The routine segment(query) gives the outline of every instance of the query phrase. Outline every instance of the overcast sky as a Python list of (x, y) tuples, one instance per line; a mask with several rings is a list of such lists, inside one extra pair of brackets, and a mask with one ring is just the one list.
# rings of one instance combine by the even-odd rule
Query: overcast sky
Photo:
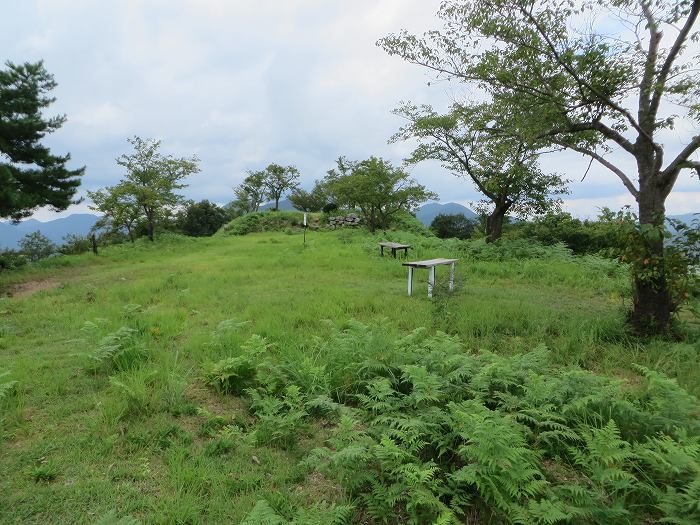
[[(434, 83), (426, 71), (390, 56), (374, 45), (378, 38), (404, 28), (417, 33), (439, 26), (435, 16), (440, 0), (43, 0), (2, 0), (0, 43), (4, 60), (22, 62), (42, 59), (59, 84), (50, 113), (65, 113), (69, 121), (46, 141), (56, 153), (71, 152), (73, 166), (87, 166), (80, 193), (117, 182), (121, 174), (113, 159), (130, 150), (125, 138), (134, 135), (162, 139), (164, 152), (180, 156), (198, 154), (202, 171), (189, 179), (186, 197), (224, 203), (232, 200), (232, 188), (242, 180), (247, 169), (260, 169), (272, 162), (297, 165), (307, 188), (330, 168), (339, 154), (358, 160), (377, 154), (398, 163), (410, 152), (407, 144), (387, 144), (387, 140), (403, 122), (390, 111), (402, 100), (431, 104), (444, 110), (452, 100), (464, 97), (464, 87), (453, 83)], [(543, 161), (546, 168), (564, 173), (574, 181), (565, 207), (579, 216), (593, 216), (601, 205), (617, 208), (632, 202), (618, 178), (595, 165), (583, 183), (579, 182), (589, 162), (577, 154), (557, 154)], [(467, 204), (480, 198), (469, 183), (444, 171), (439, 165), (427, 164), (410, 169), (417, 180), (438, 193), (441, 201)], [(700, 180), (683, 174), (667, 203), (668, 213), (700, 212)], [(664, 137), (669, 148), (677, 148), (699, 130), (684, 124)], [(57, 215), (42, 209), (34, 217), (44, 221)], [(85, 204), (69, 211), (86, 211)]]

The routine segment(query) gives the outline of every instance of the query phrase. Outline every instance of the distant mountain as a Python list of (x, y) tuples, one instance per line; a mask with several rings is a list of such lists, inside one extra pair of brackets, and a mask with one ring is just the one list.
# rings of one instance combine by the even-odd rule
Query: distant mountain
[(63, 244), (63, 237), (69, 234), (86, 235), (98, 219), (98, 216), (91, 214), (74, 214), (67, 217), (44, 222), (39, 221), (35, 219), (29, 219), (16, 224), (12, 224), (8, 222), (0, 222), (0, 249), (5, 249), (9, 248), (14, 249), (18, 248), (18, 241), (28, 234), (39, 231), (56, 244)]
[[(287, 199), (279, 200), (279, 211), (291, 211), (295, 210), (291, 202)], [(260, 206), (260, 211), (263, 211), (274, 208), (274, 202), (270, 202)]]
[(477, 214), (468, 208), (457, 203), (448, 203), (442, 204), (435, 202), (423, 205), (417, 211), (416, 216), (424, 225), (429, 226), (435, 217), (440, 214), (463, 214), (468, 218), (476, 218)]

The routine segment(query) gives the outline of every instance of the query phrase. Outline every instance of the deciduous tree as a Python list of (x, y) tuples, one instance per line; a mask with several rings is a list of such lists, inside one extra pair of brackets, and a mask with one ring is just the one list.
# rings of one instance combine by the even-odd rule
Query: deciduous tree
[(538, 165), (539, 149), (538, 145), (496, 132), (488, 126), (504, 128), (504, 122), (496, 120), (491, 107), (483, 104), (467, 106), (455, 105), (449, 113), (441, 116), (429, 106), (416, 106), (412, 104), (404, 104), (394, 112), (409, 121), (391, 140), (418, 140), (418, 145), (406, 162), (415, 163), (429, 159), (440, 161), (444, 167), (457, 176), (467, 177), (486, 198), (477, 207), (487, 215), (486, 226), (486, 237), (489, 242), (501, 238), (505, 216), (509, 214), (524, 218), (549, 212), (558, 208), (561, 202), (558, 196), (567, 192), (566, 182), (560, 175), (543, 173)]
[[(577, 3), (552, 0), (446, 0), (437, 14), (445, 23), (442, 31), (430, 31), (423, 38), (404, 32), (384, 38), (378, 43), (390, 53), (431, 69), (439, 76), (460, 80), (479, 87), (511, 110), (521, 134), (549, 138), (553, 143), (583, 154), (616, 176), (637, 202), (640, 234), (646, 238), (641, 255), (648, 269), (634, 276), (634, 308), (630, 319), (640, 332), (665, 332), (680, 301), (671, 294), (662, 233), (666, 200), (682, 170), (695, 170), (700, 176), (700, 163), (692, 156), (700, 147), (700, 134), (688, 137), (679, 148), (670, 148), (663, 142), (663, 131), (682, 121), (687, 129), (700, 119), (699, 55), (689, 55), (690, 44), (699, 37), (694, 28), (700, 12), (700, 0), (600, 0)], [(613, 150), (628, 156), (635, 166), (633, 173), (624, 162), (605, 154)], [(598, 31), (606, 27), (608, 34)]]
[(325, 183), (335, 202), (342, 206), (359, 209), (368, 228), (372, 233), (378, 228), (389, 228), (393, 216), (400, 211), (413, 211), (419, 204), (437, 197), (434, 193), (427, 191), (425, 187), (417, 183), (404, 171), (391, 165), (388, 161), (374, 157), (358, 162), (352, 162), (342, 157), (337, 160), (337, 168), (329, 171)]
[(154, 241), (155, 227), (157, 222), (160, 217), (182, 201), (183, 197), (174, 192), (187, 186), (181, 182), (189, 176), (200, 171), (198, 164), (199, 160), (196, 156), (177, 158), (170, 155), (163, 155), (159, 150), (161, 142), (153, 139), (144, 139), (136, 136), (127, 140), (134, 148), (134, 153), (121, 155), (117, 160), (117, 164), (123, 167), (126, 171), (125, 177), (120, 183), (121, 191), (130, 196), (134, 199), (142, 213), (147, 225), (147, 233), (150, 240)]
[(299, 172), (295, 166), (283, 166), (276, 164), (269, 164), (264, 171), (264, 185), (266, 189), (266, 196), (275, 202), (274, 210), (277, 211), (279, 207), (279, 201), (286, 193), (297, 188), (299, 176)]

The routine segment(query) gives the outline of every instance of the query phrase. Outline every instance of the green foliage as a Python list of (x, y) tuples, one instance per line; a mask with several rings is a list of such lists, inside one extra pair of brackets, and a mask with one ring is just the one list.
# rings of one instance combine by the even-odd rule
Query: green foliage
[(197, 203), (189, 202), (185, 209), (178, 212), (176, 223), (183, 233), (190, 236), (210, 236), (217, 232), (229, 219), (229, 214), (222, 208), (206, 200)]
[(20, 252), (25, 255), (30, 261), (34, 262), (47, 257), (53, 254), (57, 251), (57, 246), (47, 237), (43, 235), (39, 231), (26, 234), (19, 242)]
[(8, 249), (0, 251), (0, 270), (12, 270), (20, 268), (26, 265), (28, 261), (27, 257), (23, 254), (18, 251)]
[(330, 202), (330, 196), (325, 186), (322, 182), (317, 181), (311, 191), (308, 192), (299, 188), (294, 189), (288, 198), (296, 210), (308, 212), (321, 212)]
[(135, 136), (126, 140), (135, 148), (133, 154), (123, 154), (116, 160), (117, 164), (125, 169), (126, 173), (123, 180), (115, 187), (113, 192), (123, 196), (132, 205), (131, 209), (138, 209), (147, 225), (147, 233), (150, 240), (154, 240), (156, 222), (171, 211), (173, 207), (182, 202), (182, 197), (174, 192), (187, 186), (182, 181), (189, 176), (200, 171), (198, 164), (199, 160), (195, 155), (189, 158), (176, 158), (171, 155), (164, 155), (159, 150), (161, 142), (153, 139), (145, 139)]
[(48, 148), (39, 142), (47, 135), (59, 129), (66, 120), (66, 116), (44, 117), (43, 112), (55, 99), (49, 94), (57, 85), (52, 75), (46, 71), (42, 61), (17, 65), (8, 61), (0, 72), (0, 150), (0, 217), (16, 220), (29, 216), (38, 207), (49, 206), (59, 210), (66, 209), (71, 203), (85, 169), (70, 170), (65, 167), (71, 155), (53, 156)]
[(244, 235), (255, 232), (272, 231), (281, 231), (291, 227), (300, 227), (303, 223), (303, 213), (294, 211), (280, 211), (274, 212), (268, 211), (245, 214), (224, 225), (220, 232), (225, 235)]
[(450, 238), (467, 239), (471, 237), (478, 226), (478, 222), (472, 219), (468, 219), (462, 214), (438, 214), (430, 224), (430, 228), (435, 235), (440, 238)]
[(14, 380), (6, 380), (7, 376), (9, 376), (11, 372), (2, 372), (0, 375), (0, 405), (11, 396), (15, 394), (18, 381)]
[(205, 383), (224, 393), (240, 394), (251, 385), (255, 378), (258, 359), (267, 352), (269, 345), (265, 339), (257, 335), (253, 335), (241, 348), (238, 355), (226, 358), (205, 367), (204, 377)]
[(101, 339), (96, 349), (87, 356), (92, 363), (92, 368), (96, 370), (101, 370), (106, 372), (131, 370), (139, 366), (144, 360), (148, 359), (149, 354), (139, 339), (137, 330), (123, 326), (116, 331), (107, 335)]
[(67, 234), (63, 239), (63, 243), (58, 250), (61, 253), (65, 255), (75, 255), (87, 252), (92, 249), (92, 244), (91, 240), (88, 236), (84, 236), (73, 234)]
[(374, 157), (358, 162), (352, 162), (340, 157), (337, 162), (337, 168), (329, 171), (324, 183), (334, 202), (341, 206), (360, 210), (365, 223), (372, 233), (378, 228), (386, 229), (390, 226), (392, 217), (402, 211), (411, 212), (418, 204), (437, 197), (423, 186), (412, 180), (406, 172), (393, 166), (387, 161)]
[[(303, 392), (327, 392), (335, 400), (345, 401), (334, 412), (341, 422), (327, 447), (316, 450), (306, 463), (337, 479), (360, 502), (365, 512), (379, 522), (429, 523), (439, 519), (450, 520), (472, 512), (513, 523), (608, 523), (622, 519), (666, 519), (692, 509), (700, 431), (698, 401), (662, 375), (641, 368), (644, 379), (638, 387), (581, 370), (555, 368), (544, 346), (525, 354), (503, 357), (486, 352), (468, 354), (457, 339), (440, 333), (431, 336), (422, 328), (395, 342), (389, 342), (365, 326), (352, 322), (346, 329), (334, 330), (325, 344), (320, 342), (312, 380), (302, 388), (291, 386), (284, 389), (248, 389), (262, 441), (287, 446), (307, 416)], [(276, 369), (278, 382), (284, 384), (308, 375), (309, 364), (277, 366), (261, 359), (258, 370)], [(678, 470), (669, 470), (659, 479), (648, 465), (680, 461)]]
[(278, 211), (279, 204), (279, 200), (283, 197), (285, 193), (297, 188), (300, 175), (299, 172), (295, 166), (282, 166), (274, 163), (267, 166), (262, 173), (262, 182), (266, 192), (266, 196), (274, 202), (274, 211)]
[(119, 517), (116, 511), (111, 510), (98, 519), (93, 525), (141, 525), (141, 521), (136, 519), (131, 516), (127, 516)]
[(310, 509), (301, 509), (293, 519), (289, 520), (280, 515), (266, 500), (259, 500), (247, 516), (241, 523), (241, 525), (343, 525), (349, 523), (353, 513), (352, 507), (348, 506), (329, 505), (324, 502), (315, 503)]
[(439, 115), (428, 105), (419, 106), (407, 102), (393, 112), (409, 121), (391, 140), (417, 141), (418, 145), (406, 161), (413, 164), (427, 160), (437, 160), (454, 175), (469, 179), (485, 198), (477, 207), (488, 214), (486, 234), (490, 241), (500, 239), (505, 216), (509, 213), (523, 218), (534, 215), (539, 215), (560, 207), (561, 201), (558, 196), (568, 193), (565, 180), (559, 175), (542, 172), (538, 164), (538, 156), (543, 144), (524, 139), (520, 136), (508, 134), (513, 126), (510, 113), (500, 111), (497, 104), (454, 105), (447, 115)]

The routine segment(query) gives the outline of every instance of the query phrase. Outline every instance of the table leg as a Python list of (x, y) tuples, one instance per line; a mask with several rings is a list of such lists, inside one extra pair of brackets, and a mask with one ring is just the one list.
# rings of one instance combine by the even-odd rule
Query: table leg
[(409, 266), (408, 269), (408, 295), (410, 296), (412, 295), (412, 291), (413, 271), (413, 267)]
[(392, 248), (392, 252), (393, 258), (397, 259), (396, 258), (396, 249), (394, 248)]
[(455, 263), (453, 262), (450, 269), (450, 274), (449, 289), (451, 292), (454, 291), (454, 285), (455, 267)]
[(428, 297), (432, 299), (435, 279), (435, 266), (431, 266), (430, 270), (428, 288)]
[(381, 254), (382, 257), (384, 254), (384, 246), (380, 246)]

